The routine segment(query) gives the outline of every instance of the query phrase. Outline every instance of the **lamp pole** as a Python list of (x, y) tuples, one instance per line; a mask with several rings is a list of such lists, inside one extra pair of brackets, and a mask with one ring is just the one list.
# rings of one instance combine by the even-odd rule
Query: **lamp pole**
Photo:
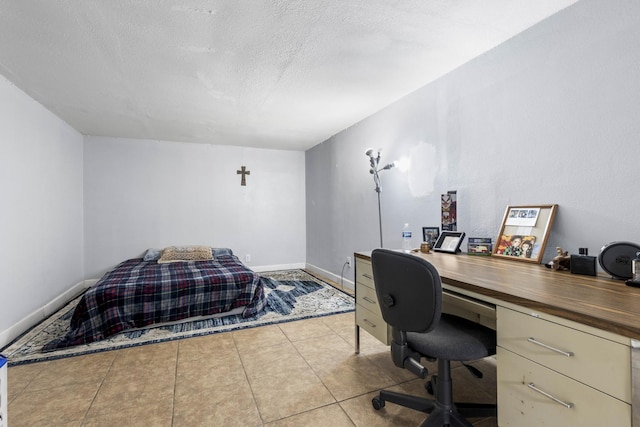
[(382, 220), (381, 222), (381, 208), (380, 193), (380, 189), (379, 185), (376, 189), (377, 194), (378, 208), (379, 223), (380, 243), (380, 248), (384, 248), (383, 243)]
[(381, 209), (381, 202), (380, 197), (381, 187), (380, 183), (379, 172), (390, 169), (394, 167), (394, 163), (390, 163), (379, 169), (378, 168), (379, 163), (381, 158), (379, 149), (377, 152), (373, 149), (368, 149), (365, 154), (370, 158), (370, 172), (373, 176), (375, 185), (375, 191), (377, 192), (378, 210), (379, 225), (380, 241), (380, 247), (383, 248), (383, 234), (382, 230)]

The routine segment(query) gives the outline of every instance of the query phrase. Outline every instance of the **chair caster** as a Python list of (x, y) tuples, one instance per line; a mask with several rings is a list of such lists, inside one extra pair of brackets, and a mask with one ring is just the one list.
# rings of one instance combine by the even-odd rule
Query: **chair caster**
[(374, 397), (372, 400), (372, 405), (375, 410), (379, 410), (383, 408), (385, 405), (385, 401), (381, 399), (378, 397)]

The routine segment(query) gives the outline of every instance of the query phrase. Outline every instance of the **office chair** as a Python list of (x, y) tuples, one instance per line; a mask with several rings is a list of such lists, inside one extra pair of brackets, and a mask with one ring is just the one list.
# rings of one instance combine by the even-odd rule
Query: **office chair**
[(426, 386), (433, 391), (434, 398), (430, 399), (383, 390), (372, 401), (373, 407), (379, 411), (387, 401), (430, 414), (422, 427), (447, 426), (472, 427), (465, 417), (485, 417), (496, 416), (496, 404), (453, 403), (450, 361), (474, 361), (494, 354), (496, 347), (496, 331), (459, 317), (441, 313), (442, 299), (441, 279), (435, 267), (423, 258), (414, 255), (383, 249), (375, 249), (371, 256), (375, 287), (383, 318), (392, 328), (391, 356), (395, 365), (408, 370), (425, 379), (428, 373), (426, 368), (420, 364), (421, 357), (437, 359), (438, 372)]

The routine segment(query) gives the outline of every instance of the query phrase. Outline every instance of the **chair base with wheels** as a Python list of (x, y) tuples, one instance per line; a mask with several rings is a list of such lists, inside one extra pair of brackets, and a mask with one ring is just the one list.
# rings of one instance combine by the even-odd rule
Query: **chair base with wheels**
[(473, 425), (465, 418), (484, 417), (495, 417), (497, 412), (495, 404), (469, 403), (453, 403), (448, 395), (452, 385), (450, 367), (450, 361), (438, 359), (438, 374), (434, 375), (428, 384), (433, 388), (434, 399), (432, 399), (383, 390), (372, 401), (373, 409), (380, 410), (385, 406), (385, 402), (389, 402), (418, 411), (430, 414), (421, 427), (450, 426), (470, 427)]

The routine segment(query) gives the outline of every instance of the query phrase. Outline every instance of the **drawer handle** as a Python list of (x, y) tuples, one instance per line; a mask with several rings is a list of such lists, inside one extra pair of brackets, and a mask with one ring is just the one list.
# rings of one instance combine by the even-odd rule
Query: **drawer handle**
[(574, 356), (574, 352), (566, 352), (564, 351), (548, 345), (536, 340), (535, 339), (534, 337), (530, 337), (526, 340), (534, 344), (541, 346), (545, 348), (561, 354), (565, 356), (570, 357)]
[(529, 383), (527, 386), (531, 389), (541, 394), (559, 404), (569, 409), (573, 408), (575, 405), (572, 403), (568, 403), (561, 400), (542, 390), (536, 387), (534, 383)]
[(362, 320), (370, 326), (375, 328), (376, 326), (376, 324), (372, 322), (365, 318), (365, 319)]
[(367, 278), (368, 279), (373, 280), (373, 278), (370, 274), (364, 273), (363, 272), (363, 277)]
[(371, 299), (367, 297), (363, 297), (363, 300), (367, 302), (372, 304), (376, 304), (377, 306), (377, 301), (373, 300), (371, 300)]

